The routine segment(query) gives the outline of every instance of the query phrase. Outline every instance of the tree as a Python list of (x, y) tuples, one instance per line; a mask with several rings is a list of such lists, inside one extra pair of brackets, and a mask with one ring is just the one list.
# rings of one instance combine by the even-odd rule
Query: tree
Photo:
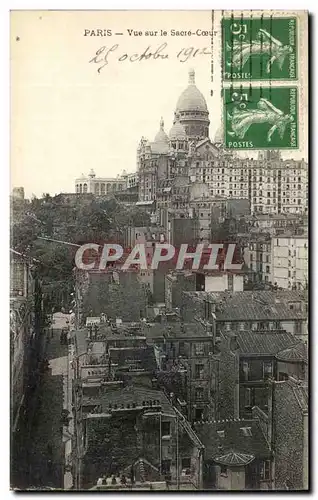
[(73, 286), (73, 272), (76, 247), (61, 243), (47, 241), (39, 238), (44, 237), (80, 245), (86, 243), (92, 243), (103, 244), (107, 242), (122, 239), (123, 229), (131, 225), (148, 225), (150, 221), (147, 213), (137, 207), (129, 209), (114, 199), (99, 200), (93, 197), (89, 199), (79, 197), (69, 200), (62, 195), (52, 197), (46, 193), (40, 198), (33, 196), (31, 200), (17, 200), (13, 199), (11, 207), (12, 211), (11, 232), (11, 244), (12, 248), (28, 256), (37, 260), (39, 276), (43, 283), (45, 294), (45, 302), (57, 307), (64, 303), (67, 308)]

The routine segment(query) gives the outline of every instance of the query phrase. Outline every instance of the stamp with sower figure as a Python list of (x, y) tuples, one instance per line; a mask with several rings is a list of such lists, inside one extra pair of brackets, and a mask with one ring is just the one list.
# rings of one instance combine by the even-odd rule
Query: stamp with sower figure
[(296, 87), (242, 87), (234, 88), (223, 88), (224, 110), (225, 147), (233, 149), (294, 149), (298, 148), (298, 92)]
[(297, 27), (296, 18), (292, 17), (281, 18), (275, 17), (264, 17), (256, 18), (243, 16), (222, 19), (223, 72), (223, 81), (252, 80), (291, 80), (297, 78)]

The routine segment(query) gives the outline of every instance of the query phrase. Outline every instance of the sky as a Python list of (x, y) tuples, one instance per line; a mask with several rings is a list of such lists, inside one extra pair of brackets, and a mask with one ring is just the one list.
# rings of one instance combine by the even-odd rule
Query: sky
[[(75, 178), (94, 169), (98, 177), (113, 177), (125, 170), (130, 173), (136, 171), (136, 152), (139, 140), (143, 136), (152, 141), (159, 128), (160, 117), (164, 118), (166, 133), (170, 130), (178, 97), (188, 84), (188, 73), (191, 68), (195, 69), (197, 86), (206, 99), (210, 115), (210, 135), (212, 139), (221, 122), (222, 114), (220, 56), (220, 12), (197, 11), (49, 11), (16, 11), (11, 13), (11, 186), (24, 186), (27, 197), (44, 193), (74, 192)], [(161, 52), (169, 57), (130, 62), (129, 57), (137, 58), (148, 47), (153, 52), (166, 43)], [(115, 46), (107, 57), (107, 64), (98, 72), (102, 64), (91, 62), (99, 48), (106, 47), (100, 57)], [(304, 98), (302, 102), (302, 134), (305, 139), (307, 118)], [(301, 150), (290, 154), (296, 158), (304, 157), (307, 146), (303, 140)], [(98, 30), (112, 30), (112, 36), (94, 36)], [(215, 33), (211, 48), (211, 36), (201, 36), (204, 31)], [(156, 36), (146, 36), (145, 31), (158, 31)], [(188, 55), (177, 56), (182, 49), (188, 49)], [(179, 36), (172, 36), (171, 30), (182, 32)], [(213, 82), (211, 78), (211, 59), (213, 59)], [(197, 29), (201, 35), (189, 35), (188, 31), (194, 33)], [(128, 34), (128, 30), (136, 31), (136, 36)], [(167, 31), (167, 36), (161, 36), (161, 30)], [(247, 155), (257, 157), (254, 152)]]

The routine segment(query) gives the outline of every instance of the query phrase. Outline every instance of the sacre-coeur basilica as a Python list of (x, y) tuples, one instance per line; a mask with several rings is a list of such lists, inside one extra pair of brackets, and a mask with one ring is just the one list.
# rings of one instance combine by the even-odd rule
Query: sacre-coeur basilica
[(106, 196), (132, 189), (138, 190), (138, 205), (153, 206), (158, 216), (158, 223), (166, 219), (167, 211), (178, 216), (191, 216), (196, 209), (209, 207), (213, 200), (231, 199), (248, 200), (251, 213), (276, 214), (308, 214), (308, 166), (306, 160), (283, 159), (279, 151), (267, 150), (249, 153), (249, 157), (242, 157), (239, 153), (223, 148), (223, 127), (220, 125), (213, 139), (209, 136), (210, 118), (213, 114), (213, 110), (209, 110), (205, 98), (196, 85), (195, 71), (190, 68), (188, 76), (188, 85), (181, 94), (172, 113), (170, 131), (166, 132), (163, 118), (158, 117), (159, 129), (152, 142), (145, 137), (141, 137), (137, 150), (137, 163), (135, 172), (121, 174), (114, 178), (98, 177), (93, 170), (75, 180), (75, 192), (79, 194), (91, 193), (97, 196)]
[(190, 205), (197, 205), (197, 207), (208, 207), (207, 200), (225, 198), (244, 199), (249, 200), (251, 212), (275, 214), (286, 213), (307, 213), (307, 163), (303, 160), (283, 160), (278, 151), (265, 150), (254, 154), (254, 158), (243, 158), (234, 152), (223, 148), (223, 133), (221, 125), (212, 141), (209, 135), (210, 115), (205, 98), (196, 85), (194, 70), (190, 70), (188, 85), (178, 99), (172, 120), (172, 126), (167, 134), (163, 120), (161, 117), (159, 130), (152, 142), (143, 137), (140, 141), (137, 151), (137, 167), (139, 190), (139, 204), (156, 202), (157, 210), (168, 209), (172, 211), (187, 211)]

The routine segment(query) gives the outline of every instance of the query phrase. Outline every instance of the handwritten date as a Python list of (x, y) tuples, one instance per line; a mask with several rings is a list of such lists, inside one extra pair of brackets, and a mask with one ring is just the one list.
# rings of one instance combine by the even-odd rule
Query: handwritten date
[[(169, 59), (171, 55), (169, 54), (168, 45), (167, 43), (163, 43), (156, 48), (148, 47), (140, 53), (133, 53), (129, 54), (124, 52), (122, 54), (119, 49), (119, 44), (115, 44), (109, 48), (105, 46), (100, 47), (96, 52), (93, 58), (88, 62), (97, 64), (99, 66), (97, 70), (100, 73), (103, 68), (108, 65), (110, 60), (113, 58), (118, 62), (128, 61), (132, 63), (137, 62), (151, 60), (162, 60)], [(174, 57), (181, 62), (186, 62), (191, 58), (202, 55), (211, 55), (211, 52), (209, 48), (201, 48), (189, 47), (187, 48), (183, 48), (178, 52), (173, 54)]]

